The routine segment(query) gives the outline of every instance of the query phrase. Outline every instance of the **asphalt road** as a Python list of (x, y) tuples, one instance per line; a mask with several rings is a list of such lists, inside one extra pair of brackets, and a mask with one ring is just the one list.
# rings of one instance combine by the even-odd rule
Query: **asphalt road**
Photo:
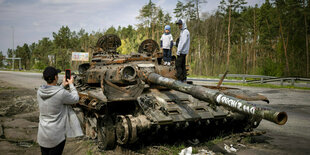
[[(43, 84), (47, 84), (46, 83), (43, 78), (43, 74), (42, 73), (38, 73), (20, 72), (4, 71), (0, 71), (0, 80), (5, 81), (15, 86), (16, 87), (21, 87), (33, 90)], [(58, 82), (61, 82), (63, 75), (59, 75), (59, 79)]]
[[(285, 111), (288, 115), (288, 121), (285, 125), (281, 126), (275, 124), (267, 121), (263, 120), (259, 126), (256, 130), (263, 131), (268, 132), (262, 136), (263, 140), (269, 142), (268, 146), (264, 147), (259, 147), (255, 149), (250, 149), (242, 150), (236, 154), (310, 154), (310, 90), (282, 89), (262, 88), (242, 87), (238, 87), (240, 88), (252, 91), (258, 93), (267, 97), (270, 101), (269, 106), (280, 111)], [(5, 81), (17, 87), (23, 87), (32, 90), (39, 87), (40, 85), (45, 83), (43, 79), (41, 73), (28, 73), (22, 72), (0, 71), (0, 80)], [(60, 79), (62, 79), (63, 75), (60, 75)], [(207, 82), (203, 84), (208, 84)]]
[(251, 150), (245, 151), (245, 154), (251, 154), (255, 152), (255, 154), (310, 154), (310, 90), (282, 89), (256, 88), (244, 87), (241, 89), (247, 89), (265, 96), (270, 100), (270, 104), (268, 106), (279, 111), (285, 111), (288, 116), (288, 120), (286, 124), (281, 126), (270, 122), (263, 119), (259, 126), (256, 130), (262, 131), (266, 131), (265, 138), (266, 141), (269, 142), (273, 149), (258, 149), (251, 153), (246, 153)]

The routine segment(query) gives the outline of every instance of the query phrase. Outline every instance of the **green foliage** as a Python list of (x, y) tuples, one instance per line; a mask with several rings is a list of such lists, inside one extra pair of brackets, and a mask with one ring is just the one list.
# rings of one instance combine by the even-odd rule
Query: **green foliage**
[[(63, 69), (71, 68), (71, 52), (79, 51), (92, 53), (92, 47), (94, 47), (99, 37), (104, 34), (100, 32), (93, 32), (89, 34), (83, 29), (81, 29), (77, 32), (69, 30), (71, 29), (67, 26), (62, 26), (57, 33), (53, 32), (53, 41), (48, 38), (43, 38), (36, 43), (29, 44), (25, 44), (22, 47), (18, 46), (14, 52), (15, 56), (22, 58), (22, 67), (25, 69), (37, 69), (41, 70), (48, 66), (54, 66), (58, 68)], [(9, 57), (13, 57), (13, 51), (10, 49), (8, 49), (7, 53)], [(15, 68), (18, 68), (18, 63), (15, 63)]]
[(197, 13), (195, 9), (196, 9), (195, 6), (194, 2), (192, 0), (188, 1), (183, 7), (185, 8), (183, 8), (185, 12), (185, 18), (188, 20), (196, 20), (197, 16)]
[(108, 28), (104, 34), (118, 34), (116, 32), (118, 31), (112, 26), (109, 28)]
[(18, 89), (15, 87), (0, 87), (0, 92), (3, 90), (7, 90)]
[[(260, 6), (249, 6), (245, 7), (246, 0), (222, 0), (218, 9), (212, 14), (200, 12), (205, 5), (206, 0), (178, 0), (173, 11), (174, 15), (177, 19), (185, 19), (187, 23), (191, 36), (191, 44), (189, 53), (187, 57), (187, 64), (190, 68), (189, 74), (200, 76), (216, 76), (221, 73), (224, 73), (228, 68), (231, 74), (258, 74), (276, 76), (306, 76), (310, 77), (310, 72), (306, 66), (310, 64), (309, 59), (309, 48), (306, 47), (306, 43), (310, 44), (310, 6), (309, 0), (304, 1), (288, 0), (267, 0)], [(171, 26), (171, 32), (175, 42), (180, 32), (177, 25), (171, 21), (171, 15), (150, 0), (139, 10), (137, 18), (140, 22), (135, 26), (129, 25), (126, 27), (116, 27), (112, 26), (102, 32), (98, 31), (89, 33), (82, 29), (78, 31), (73, 31), (67, 26), (62, 26), (57, 32), (52, 32), (53, 38), (43, 38), (35, 43), (18, 46), (15, 51), (8, 49), (7, 52), (8, 57), (16, 56), (22, 58), (22, 67), (26, 69), (42, 69), (46, 66), (51, 65), (61, 69), (70, 68), (71, 52), (80, 51), (92, 53), (98, 39), (104, 34), (116, 34), (121, 38), (122, 44), (118, 51), (123, 54), (129, 54), (137, 51), (140, 44), (143, 40), (151, 38), (158, 42), (163, 32), (164, 26), (168, 24)], [(226, 67), (228, 48), (228, 32), (229, 10), (231, 11), (230, 42), (230, 65)], [(177, 52), (175, 46), (172, 50), (174, 55)], [(16, 63), (14, 68), (18, 68), (18, 63)]]
[(263, 75), (272, 76), (280, 77), (283, 76), (283, 73), (281, 68), (284, 67), (275, 62), (271, 59), (269, 58), (265, 58), (267, 59), (264, 59), (262, 63), (262, 67), (258, 69), (260, 70), (259, 71), (258, 73)]
[(122, 39), (121, 41), (122, 45), (117, 49), (119, 53), (124, 54), (129, 54), (133, 52), (135, 50), (131, 48), (133, 47), (131, 44), (131, 43), (128, 38), (126, 39)]
[(183, 148), (184, 150), (185, 146), (182, 142), (181, 144), (173, 145), (166, 145), (162, 148), (166, 148), (164, 149), (159, 150), (158, 154), (162, 155), (171, 154), (176, 155), (180, 153)]
[(41, 40), (39, 40), (37, 44), (33, 44), (30, 49), (32, 49), (32, 55), (31, 60), (33, 65), (32, 68), (35, 69), (45, 69), (43, 68), (49, 65), (48, 54), (49, 54), (53, 51), (54, 47), (53, 42), (48, 38), (44, 38)]
[(87, 150), (86, 154), (89, 155), (93, 155), (93, 152), (91, 150)]
[(185, 9), (184, 4), (180, 1), (178, 0), (177, 5), (176, 3), (176, 8), (175, 8), (173, 13), (174, 13), (176, 18), (178, 19), (182, 18), (183, 19), (185, 17), (184, 12), (185, 14)]
[(215, 145), (219, 143), (223, 142), (224, 138), (223, 140), (223, 137), (220, 136), (212, 140), (207, 141), (205, 144), (208, 148), (210, 148)]
[[(22, 47), (18, 46), (17, 47), (15, 51), (15, 57), (17, 57), (21, 58), (21, 67), (24, 69), (30, 69), (32, 52), (31, 51), (29, 48), (28, 44), (24, 44)], [(14, 64), (16, 65), (15, 68), (19, 68), (17, 67), (18, 63)]]
[(2, 52), (1, 50), (0, 52), (0, 66), (1, 68), (4, 67), (4, 63), (5, 57)]
[(156, 21), (156, 15), (158, 15), (158, 9), (155, 4), (150, 0), (148, 0), (150, 1), (139, 10), (139, 16), (135, 17), (141, 22), (140, 25), (140, 26), (148, 28), (147, 29), (147, 35), (149, 38), (151, 33), (153, 38), (154, 34), (154, 31), (153, 31), (155, 27), (154, 26), (154, 25)]
[(35, 69), (44, 70), (46, 66), (47, 68), (47, 65), (42, 61), (38, 61), (33, 65), (33, 69)]
[(255, 87), (270, 88), (279, 88), (294, 89), (299, 89), (306, 90), (310, 90), (310, 88), (308, 87), (299, 87), (288, 85), (283, 86), (271, 84), (254, 84), (248, 83), (244, 84), (240, 83), (224, 83), (221, 85), (231, 85), (242, 86)]

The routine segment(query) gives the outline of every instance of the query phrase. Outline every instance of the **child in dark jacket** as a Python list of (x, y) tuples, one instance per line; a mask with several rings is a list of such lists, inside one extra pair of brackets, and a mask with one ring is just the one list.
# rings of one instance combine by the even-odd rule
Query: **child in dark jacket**
[(163, 51), (163, 55), (164, 65), (170, 65), (171, 59), (171, 52), (173, 45), (173, 38), (170, 32), (171, 30), (170, 26), (168, 25), (166, 25), (165, 28), (164, 33), (161, 37), (160, 42), (161, 48)]

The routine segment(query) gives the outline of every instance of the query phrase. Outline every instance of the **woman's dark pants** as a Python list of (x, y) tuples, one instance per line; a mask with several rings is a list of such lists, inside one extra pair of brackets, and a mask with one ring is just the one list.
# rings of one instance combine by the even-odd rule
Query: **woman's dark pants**
[(47, 148), (40, 146), (42, 155), (61, 155), (64, 149), (65, 144), (66, 140), (63, 141), (59, 144), (56, 146), (52, 148)]

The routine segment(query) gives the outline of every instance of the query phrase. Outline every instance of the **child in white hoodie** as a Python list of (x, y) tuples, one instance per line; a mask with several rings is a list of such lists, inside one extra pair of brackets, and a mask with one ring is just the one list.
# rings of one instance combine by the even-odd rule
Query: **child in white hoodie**
[(173, 45), (173, 38), (170, 32), (171, 30), (170, 26), (168, 25), (166, 25), (165, 28), (164, 33), (161, 37), (160, 42), (161, 48), (163, 51), (163, 55), (164, 65), (170, 65), (171, 59), (171, 52)]

